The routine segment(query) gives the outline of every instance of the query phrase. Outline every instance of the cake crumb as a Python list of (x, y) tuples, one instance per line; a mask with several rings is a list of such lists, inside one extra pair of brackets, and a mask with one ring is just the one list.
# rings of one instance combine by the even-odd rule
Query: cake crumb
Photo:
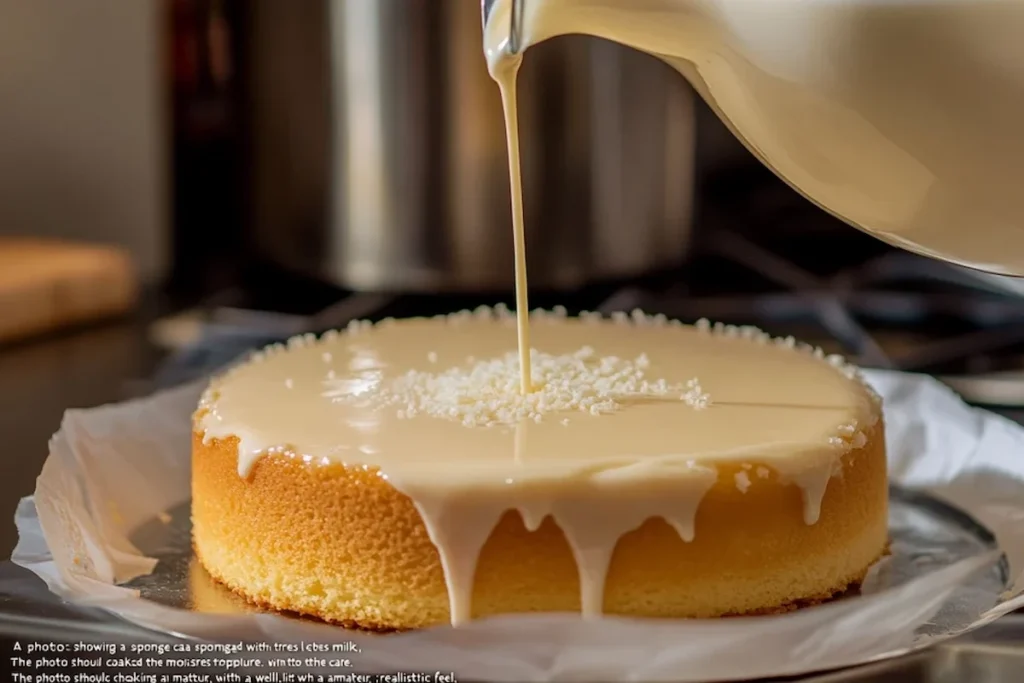
[(437, 353), (432, 351), (427, 353), (427, 358), (428, 362), (432, 363), (432, 364), (437, 362), (438, 358)]
[[(486, 426), (517, 423), (523, 420), (539, 422), (546, 414), (573, 411), (598, 415), (615, 412), (626, 399), (638, 397), (671, 399), (673, 394), (695, 409), (704, 409), (711, 401), (695, 377), (684, 385), (673, 385), (663, 379), (649, 380), (643, 374), (650, 361), (645, 354), (632, 361), (612, 356), (597, 357), (592, 347), (585, 346), (573, 353), (556, 356), (531, 349), (534, 392), (524, 395), (519, 392), (520, 373), (518, 354), (513, 351), (498, 358), (479, 361), (469, 357), (465, 364), (435, 373), (412, 370), (389, 382), (376, 387), (368, 398), (380, 406), (394, 406), (402, 419), (421, 413), (434, 417), (454, 420), (469, 426)], [(324, 396), (336, 402), (357, 398), (348, 384), (339, 380), (328, 381)]]
[(770, 476), (770, 472), (767, 467), (760, 466), (756, 468), (756, 473), (759, 478), (766, 479)]
[(686, 392), (682, 394), (681, 399), (688, 405), (695, 409), (700, 410), (707, 408), (710, 403), (710, 395), (704, 392), (697, 378), (692, 378), (686, 384)]
[(741, 493), (746, 493), (752, 483), (746, 471), (738, 471), (735, 475), (736, 486)]

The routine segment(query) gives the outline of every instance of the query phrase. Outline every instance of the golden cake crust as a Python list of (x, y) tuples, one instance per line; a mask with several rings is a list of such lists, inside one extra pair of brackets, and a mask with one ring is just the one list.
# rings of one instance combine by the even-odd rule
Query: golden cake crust
[[(194, 549), (203, 567), (217, 580), (257, 605), (307, 615), (351, 627), (380, 630), (420, 628), (449, 622), (449, 601), (440, 558), (413, 503), (370, 467), (309, 463), (283, 453), (260, 457), (246, 478), (238, 475), (238, 438), (208, 439), (197, 428), (193, 435), (192, 512)], [(880, 417), (861, 447), (842, 455), (842, 473), (829, 481), (816, 524), (805, 524), (801, 489), (770, 474), (742, 492), (736, 483), (741, 465), (720, 463), (717, 482), (702, 500), (695, 520), (695, 539), (687, 544), (664, 520), (653, 518), (619, 540), (606, 580), (604, 610), (606, 614), (653, 617), (710, 617), (783, 611), (799, 605), (826, 600), (858, 583), (887, 545), (887, 474), (883, 423)], [(509, 511), (503, 516), (480, 554), (473, 593), (473, 617), (531, 611), (579, 611), (580, 588), (576, 564), (562, 532), (549, 516), (535, 533), (527, 531), (518, 513)]]

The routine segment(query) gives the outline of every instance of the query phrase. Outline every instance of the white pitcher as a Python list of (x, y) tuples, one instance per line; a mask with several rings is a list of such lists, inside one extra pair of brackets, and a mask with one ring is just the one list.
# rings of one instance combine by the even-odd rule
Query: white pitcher
[(1024, 276), (1024, 0), (483, 0), (486, 54), (492, 62), (563, 34), (587, 34), (611, 40), (660, 57), (686, 77), (727, 125), (759, 159), (802, 194), (841, 219), (888, 242), (925, 255), (995, 273)]

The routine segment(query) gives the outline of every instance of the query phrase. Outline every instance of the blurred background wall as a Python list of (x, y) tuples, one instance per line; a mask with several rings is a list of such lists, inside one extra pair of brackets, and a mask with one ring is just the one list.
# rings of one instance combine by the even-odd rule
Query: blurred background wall
[(17, 234), (116, 243), (129, 249), (142, 280), (153, 283), (166, 275), (169, 266), (168, 155), (165, 38), (165, 3), (154, 0), (127, 1), (123, 0), (0, 0), (0, 236)]

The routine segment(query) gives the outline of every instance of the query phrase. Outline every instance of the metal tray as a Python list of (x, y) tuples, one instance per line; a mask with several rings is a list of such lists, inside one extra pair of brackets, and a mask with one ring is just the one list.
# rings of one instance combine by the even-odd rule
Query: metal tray
[[(1024, 616), (1011, 615), (989, 627), (914, 655), (837, 672), (781, 680), (828, 682), (915, 682), (1024, 681)], [(996, 547), (991, 533), (962, 512), (924, 494), (893, 488), (891, 492), (890, 526), (895, 554), (874, 576), (882, 587), (902, 583), (925, 571), (936, 569)], [(10, 563), (0, 564), (0, 637), (106, 641), (171, 641), (175, 637), (133, 625), (105, 611), (60, 601), (36, 576)], [(143, 598), (176, 608), (202, 612), (233, 613), (257, 610), (211, 580), (192, 558), (188, 504), (172, 509), (170, 521), (155, 519), (139, 528), (132, 538), (141, 551), (159, 560), (155, 572), (126, 584), (139, 590)], [(982, 602), (995, 602), (1008, 583), (1009, 570), (1005, 557), (972, 580), (970, 593)], [(935, 636), (965, 626), (987, 603), (967, 607), (958, 602), (955, 609), (943, 610), (920, 632)]]

